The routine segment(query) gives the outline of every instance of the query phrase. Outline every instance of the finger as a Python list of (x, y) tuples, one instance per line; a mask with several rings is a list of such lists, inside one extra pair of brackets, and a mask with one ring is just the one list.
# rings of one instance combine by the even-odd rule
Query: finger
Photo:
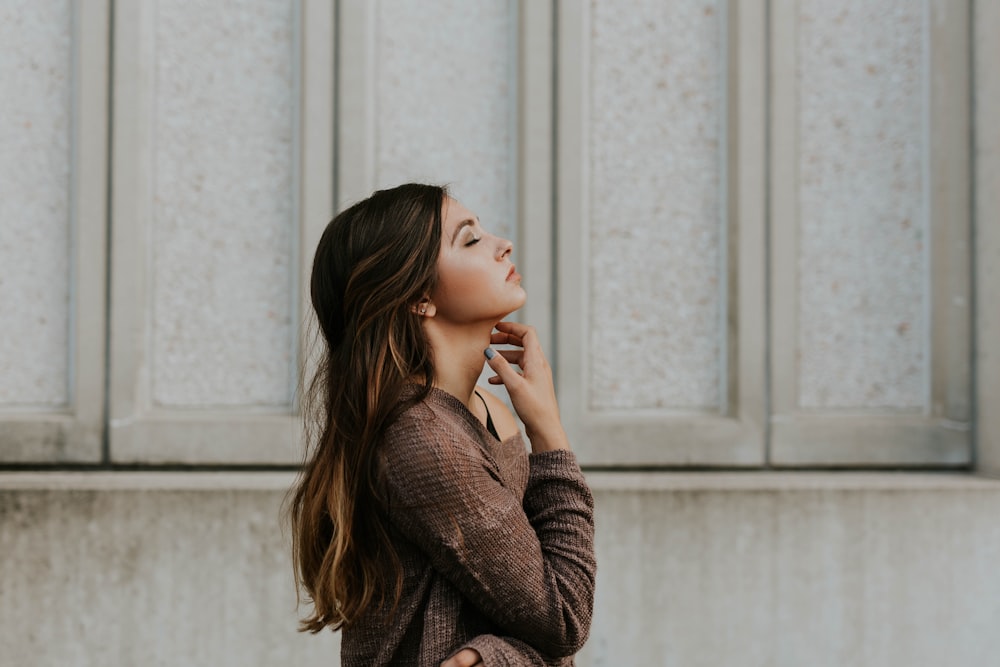
[[(488, 378), (487, 377), (487, 382), (493, 385), (504, 385), (503, 379), (498, 376), (493, 376)], [(516, 374), (523, 379), (524, 375), (521, 371)]]
[(519, 339), (523, 340), (527, 337), (534, 335), (534, 328), (528, 325), (516, 322), (508, 321), (500, 321), (495, 326), (496, 330), (513, 336)]
[(529, 350), (532, 355), (544, 355), (541, 348), (541, 343), (536, 331), (533, 326), (512, 322), (503, 321), (498, 323), (494, 326), (498, 331), (508, 334), (508, 338), (512, 341), (516, 339), (518, 343), (512, 343)]
[(502, 355), (510, 364), (520, 365), (524, 354), (522, 350), (497, 350), (498, 354)]
[(491, 344), (501, 344), (521, 346), (522, 340), (518, 337), (508, 333), (499, 331), (491, 333)]
[(500, 383), (506, 385), (509, 390), (523, 379), (513, 368), (504, 356), (491, 348), (488, 348), (483, 352), (487, 359), (487, 363), (500, 379)]
[(471, 649), (463, 649), (447, 660), (441, 663), (441, 667), (474, 667), (477, 665), (482, 665), (481, 657), (477, 650)]

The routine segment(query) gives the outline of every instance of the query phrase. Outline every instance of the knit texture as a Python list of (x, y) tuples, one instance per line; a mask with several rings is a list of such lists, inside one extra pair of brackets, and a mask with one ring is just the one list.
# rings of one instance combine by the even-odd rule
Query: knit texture
[(404, 570), (403, 594), (395, 610), (373, 609), (343, 629), (341, 659), (343, 667), (406, 665), (434, 667), (462, 648), (474, 648), (481, 654), (485, 666), (570, 665), (588, 636), (592, 613), (596, 563), (594, 558), (593, 499), (573, 453), (561, 450), (528, 455), (520, 433), (500, 443), (460, 401), (442, 390), (434, 389), (426, 400), (410, 408), (387, 430), (382, 449), (382, 471), (393, 539)]

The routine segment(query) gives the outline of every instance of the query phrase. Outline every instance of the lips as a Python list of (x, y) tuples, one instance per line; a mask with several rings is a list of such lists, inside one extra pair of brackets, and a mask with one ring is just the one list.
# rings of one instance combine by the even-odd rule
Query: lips
[(516, 266), (512, 265), (510, 269), (506, 278), (506, 281), (510, 282), (511, 281), (518, 281), (522, 278), (516, 271)]

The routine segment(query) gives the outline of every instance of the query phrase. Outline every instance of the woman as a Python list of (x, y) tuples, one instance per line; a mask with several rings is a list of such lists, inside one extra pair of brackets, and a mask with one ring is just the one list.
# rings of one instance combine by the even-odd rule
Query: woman
[[(379, 192), (337, 215), (322, 235), (314, 260), (310, 292), (326, 350), (309, 393), (317, 417), (314, 442), (290, 503), (297, 580), (313, 604), (313, 613), (302, 622), (302, 630), (342, 629), (342, 665), (446, 665), (568, 665), (587, 637), (592, 613), (594, 578), (592, 498), (561, 426), (550, 369), (533, 328), (500, 320), (523, 305), (526, 295), (511, 259), (512, 243), (485, 232), (477, 218), (438, 186), (410, 184)], [(486, 361), (496, 374), (489, 382), (505, 385), (532, 446), (529, 457), (513, 415), (500, 400), (475, 386)], [(492, 344), (517, 347), (495, 353)]]

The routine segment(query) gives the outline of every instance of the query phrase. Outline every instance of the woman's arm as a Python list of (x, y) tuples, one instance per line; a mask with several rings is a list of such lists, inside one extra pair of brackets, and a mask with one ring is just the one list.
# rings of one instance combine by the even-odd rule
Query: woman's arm
[[(446, 420), (413, 418), (396, 422), (387, 435), (384, 461), (391, 522), (429, 557), (436, 569), (506, 633), (552, 657), (569, 656), (579, 650), (589, 634), (596, 567), (593, 549), (593, 498), (568, 443), (560, 421), (550, 370), (533, 329), (516, 323), (500, 322), (492, 341), (520, 346), (524, 349), (488, 354), (489, 362), (507, 389), (532, 442), (528, 481), (523, 500), (506, 487), (480, 447), (465, 432), (448, 427)], [(518, 374), (510, 364), (519, 365), (522, 372)]]
[(385, 466), (390, 521), (428, 556), (434, 567), (506, 634), (530, 644), (547, 656), (558, 657), (578, 652), (588, 635), (592, 612), (595, 569), (593, 550), (593, 499), (571, 451), (562, 450), (532, 454), (524, 502), (503, 484), (477, 443), (438, 420), (406, 419), (393, 426), (406, 430), (387, 439)]

